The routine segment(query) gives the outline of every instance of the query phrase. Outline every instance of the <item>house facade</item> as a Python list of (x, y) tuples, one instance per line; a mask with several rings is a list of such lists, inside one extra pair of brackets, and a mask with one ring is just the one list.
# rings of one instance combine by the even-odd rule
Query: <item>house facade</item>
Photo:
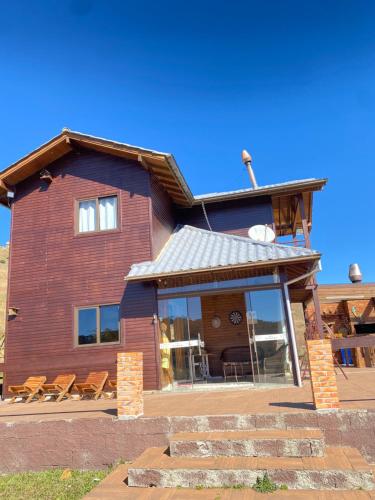
[[(171, 390), (211, 384), (300, 383), (297, 349), (291, 303), (312, 304), (315, 314), (307, 329), (321, 335), (321, 322), (315, 277), (321, 253), (310, 249), (313, 193), (325, 187), (326, 179), (311, 179), (194, 197), (172, 155), (102, 139), (64, 129), (61, 134), (4, 170), (0, 175), (0, 201), (12, 210), (5, 354), (5, 386), (20, 383), (29, 375), (46, 375), (49, 380), (59, 373), (75, 373), (79, 379), (96, 370), (109, 370), (111, 379), (115, 376), (117, 351), (141, 351), (144, 357), (144, 388)], [(253, 225), (269, 229), (276, 239), (268, 242), (249, 238), (248, 231)]]

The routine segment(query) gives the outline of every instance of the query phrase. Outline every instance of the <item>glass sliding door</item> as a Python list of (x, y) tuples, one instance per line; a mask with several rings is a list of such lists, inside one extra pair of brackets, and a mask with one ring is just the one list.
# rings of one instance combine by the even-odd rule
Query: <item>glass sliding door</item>
[(287, 325), (283, 300), (281, 289), (268, 289), (266, 290), (249, 291), (245, 292), (248, 330), (254, 382), (267, 383), (292, 383), (293, 381), (290, 353), (288, 342)]
[(192, 386), (194, 380), (193, 371), (193, 354), (200, 348), (202, 340), (202, 319), (200, 301), (199, 297), (186, 298), (185, 296), (180, 298), (158, 300), (159, 318), (160, 352), (161, 358), (161, 378), (162, 388), (166, 390), (171, 390), (175, 388), (187, 386)]

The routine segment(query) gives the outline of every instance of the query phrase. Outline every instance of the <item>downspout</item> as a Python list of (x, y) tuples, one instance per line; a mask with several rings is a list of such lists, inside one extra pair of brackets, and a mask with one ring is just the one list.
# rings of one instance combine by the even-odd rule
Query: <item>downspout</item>
[(297, 385), (298, 387), (302, 387), (302, 382), (299, 363), (298, 356), (295, 334), (294, 326), (291, 308), (288, 286), (292, 284), (302, 280), (308, 278), (313, 275), (318, 271), (320, 271), (319, 264), (314, 266), (313, 270), (298, 277), (283, 283), (283, 287), (286, 304), (286, 308), (290, 330), (290, 334), (292, 346), (292, 354), (296, 373)]

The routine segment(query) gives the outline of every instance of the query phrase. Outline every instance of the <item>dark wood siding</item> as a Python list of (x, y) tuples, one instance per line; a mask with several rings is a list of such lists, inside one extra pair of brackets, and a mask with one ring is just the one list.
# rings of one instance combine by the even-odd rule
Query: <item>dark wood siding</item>
[(168, 194), (158, 182), (154, 176), (151, 176), (151, 193), (152, 215), (152, 220), (151, 224), (152, 228), (152, 253), (153, 259), (157, 257), (173, 231), (175, 224), (172, 204)]
[[(209, 359), (210, 373), (213, 376), (223, 376), (222, 362), (220, 359), (223, 350), (229, 347), (242, 346), (249, 348), (249, 342), (246, 321), (246, 310), (244, 293), (236, 293), (238, 294), (218, 295), (211, 295), (203, 296), (201, 300), (203, 320), (203, 333), (205, 345), (205, 349), (212, 355)], [(238, 325), (233, 325), (230, 321), (229, 316), (232, 311), (240, 311), (244, 320)], [(216, 329), (212, 325), (212, 317), (219, 316), (221, 320), (221, 327)]]
[[(248, 236), (248, 230), (250, 226), (257, 224), (273, 224), (273, 215), (271, 199), (267, 197), (261, 197), (254, 200), (237, 200), (225, 202), (205, 204), (207, 215), (213, 231), (229, 233), (244, 236)], [(209, 230), (201, 205), (188, 209), (176, 210), (177, 223), (187, 224)]]
[[(124, 278), (132, 263), (151, 259), (150, 208), (150, 176), (138, 163), (98, 153), (83, 151), (79, 154), (72, 153), (50, 165), (49, 169), (54, 175), (54, 181), (48, 186), (35, 175), (17, 186), (17, 195), (13, 207), (13, 227), (11, 241), (11, 257), (9, 303), (19, 309), (19, 315), (8, 323), (6, 347), (6, 385), (21, 383), (27, 375), (44, 374), (50, 379), (58, 373), (75, 372), (80, 380), (91, 370), (108, 369), (113, 377), (116, 371), (116, 352), (126, 350), (139, 350), (144, 352), (145, 376), (145, 389), (158, 387), (154, 328), (151, 315), (156, 311), (155, 289), (149, 285), (126, 285)], [(74, 347), (73, 322), (73, 306), (101, 304), (121, 302), (121, 344), (113, 346)], [(74, 207), (76, 199), (117, 193), (120, 210), (120, 230), (106, 233), (74, 235)]]

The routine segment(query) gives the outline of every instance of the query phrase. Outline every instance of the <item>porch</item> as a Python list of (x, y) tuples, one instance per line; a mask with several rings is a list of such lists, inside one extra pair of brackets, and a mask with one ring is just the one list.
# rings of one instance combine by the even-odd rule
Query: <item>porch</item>
[(301, 385), (297, 346), (291, 301), (305, 304), (315, 292), (315, 283), (310, 283), (319, 267), (320, 254), (309, 249), (256, 241), (243, 237), (203, 230), (192, 226), (181, 226), (172, 234), (160, 255), (154, 261), (134, 264), (125, 279), (130, 282), (149, 282), (156, 290), (158, 306), (154, 319), (157, 348), (161, 350), (157, 368), (159, 376), (159, 388), (166, 390), (178, 390), (210, 384), (212, 388), (228, 383), (249, 384), (290, 384)]
[[(249, 388), (228, 389), (217, 391), (205, 390), (176, 393), (156, 392), (145, 392), (144, 397), (144, 417), (212, 416), (219, 415), (226, 415), (294, 413), (315, 414), (310, 383), (306, 378), (302, 387), (291, 387), (262, 385)], [(25, 422), (36, 422), (93, 418), (103, 418), (113, 420), (117, 414), (116, 399), (101, 399), (97, 401), (89, 400), (74, 401), (66, 399), (60, 403), (50, 402), (33, 402), (29, 404), (19, 403), (9, 405), (6, 401), (0, 402), (0, 425), (5, 424)], [(375, 411), (375, 393), (374, 388), (375, 368), (345, 368), (346, 380), (340, 371), (336, 372), (340, 402), (340, 409), (345, 410), (368, 410)]]

